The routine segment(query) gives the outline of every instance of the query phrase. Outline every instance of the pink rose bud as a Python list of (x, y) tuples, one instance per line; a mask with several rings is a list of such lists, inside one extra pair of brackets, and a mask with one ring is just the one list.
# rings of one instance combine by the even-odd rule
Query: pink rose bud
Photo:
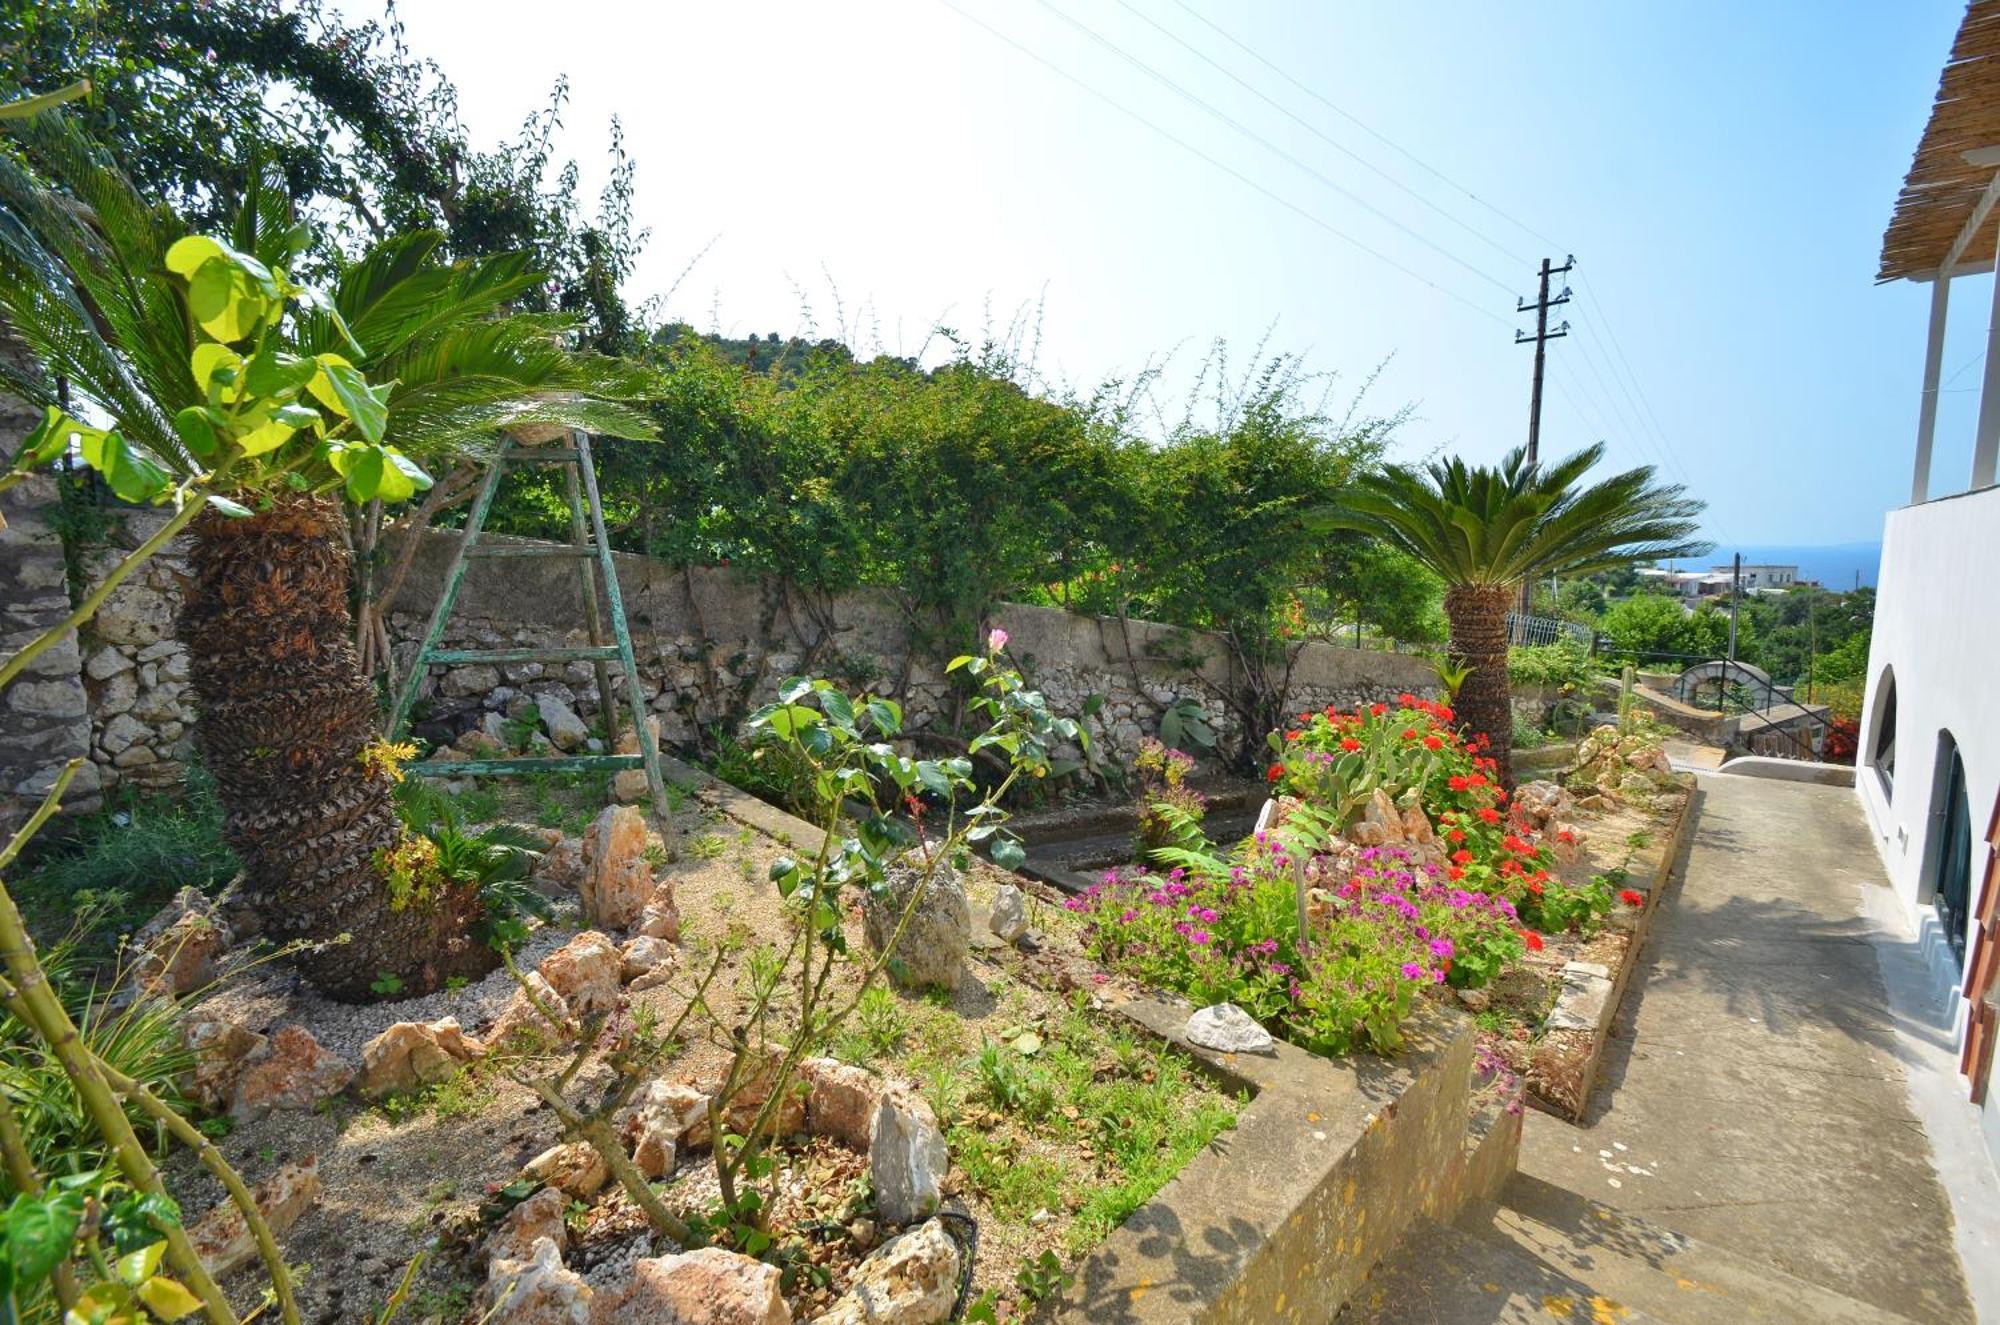
[(1004, 649), (1009, 639), (1009, 635), (1004, 629), (994, 628), (989, 635), (989, 652), (998, 653)]

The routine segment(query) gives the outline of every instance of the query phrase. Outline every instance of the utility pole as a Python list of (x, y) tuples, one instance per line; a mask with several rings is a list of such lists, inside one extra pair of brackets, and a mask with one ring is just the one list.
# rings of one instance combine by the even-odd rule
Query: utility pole
[[(1536, 328), (1533, 335), (1516, 330), (1515, 344), (1534, 343), (1534, 353), (1526, 459), (1530, 467), (1538, 463), (1539, 435), (1542, 407), (1547, 341), (1568, 335), (1569, 325), (1566, 320), (1552, 331), (1549, 325), (1549, 310), (1570, 302), (1572, 294), (1566, 285), (1557, 296), (1551, 297), (1551, 277), (1566, 274), (1574, 268), (1574, 258), (1571, 254), (1560, 268), (1553, 266), (1551, 259), (1543, 258), (1540, 269), (1538, 297), (1532, 304), (1524, 299), (1517, 301), (1517, 312), (1536, 311)], [(1524, 581), (1520, 593), (1519, 612), (1525, 631), (1525, 621), (1530, 609), (1530, 584)]]
[(1736, 660), (1738, 616), (1740, 597), (1741, 565), (1742, 560), (1740, 552), (1734, 555), (1733, 562), (1730, 614), (1729, 624), (1727, 658), (1732, 663)]

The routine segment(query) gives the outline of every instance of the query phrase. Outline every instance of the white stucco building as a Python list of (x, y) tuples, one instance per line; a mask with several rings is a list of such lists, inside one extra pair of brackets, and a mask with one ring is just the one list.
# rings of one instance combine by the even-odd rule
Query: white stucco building
[(1855, 784), (1894, 890), (1913, 923), (1933, 980), (1940, 1022), (1958, 1048), (1966, 1098), (1979, 1106), (1989, 1150), (2000, 1157), (2000, 1103), (1990, 1088), (1996, 1023), (1996, 967), (2000, 967), (2000, 884), (1993, 871), (2000, 799), (2000, 487), (1995, 486), (2000, 447), (2000, 281), (1965, 287), (1993, 301), (1970, 474), (1933, 473), (1931, 464), (1948, 302), (1955, 277), (1992, 272), (2000, 234), (2000, 0), (1973, 0), (1943, 76), (1938, 98), (1885, 238), (1878, 280), (1929, 281), (1932, 297), (1910, 502), (1887, 515)]

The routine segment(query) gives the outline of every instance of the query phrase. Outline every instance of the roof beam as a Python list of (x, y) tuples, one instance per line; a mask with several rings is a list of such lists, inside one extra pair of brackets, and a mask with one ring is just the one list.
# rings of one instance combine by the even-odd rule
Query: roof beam
[[(1995, 205), (2000, 202), (2000, 170), (1995, 175), (1986, 188), (1940, 264), (1940, 270), (1949, 273), (1954, 272), (1956, 265), (1987, 220)], [(2000, 148), (1973, 149), (1962, 154), (1969, 164), (1980, 166), (2000, 165)]]

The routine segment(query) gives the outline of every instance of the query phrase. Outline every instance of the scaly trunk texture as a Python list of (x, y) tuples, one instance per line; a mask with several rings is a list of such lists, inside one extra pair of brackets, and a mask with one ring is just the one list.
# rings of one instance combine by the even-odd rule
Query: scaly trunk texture
[(338, 507), (322, 498), (290, 498), (248, 519), (205, 513), (192, 528), (191, 576), (178, 626), (200, 708), (196, 728), (202, 754), (225, 809), (224, 834), (243, 864), (243, 900), (260, 918), (268, 937), (328, 944), (301, 957), (309, 980), (332, 996), (357, 1002), (372, 997), (370, 986), (385, 974), (397, 978), (402, 994), (430, 993), (454, 975), (481, 975), (497, 961), (469, 930), (480, 909), (472, 888), (452, 888), (422, 904), (394, 909), (375, 854), (397, 842), (402, 831), (386, 774), (364, 765), (361, 753), (380, 737), (380, 716), (370, 684), (359, 671), (349, 608), (349, 557), (340, 539)]
[(1516, 597), (1514, 589), (1497, 585), (1454, 585), (1446, 591), (1444, 606), (1450, 625), (1450, 651), (1471, 669), (1456, 698), (1455, 709), (1469, 738), (1487, 737), (1490, 743), (1485, 753), (1496, 761), (1499, 782), (1511, 791), (1513, 784), (1511, 769), (1512, 719), (1505, 618)]

